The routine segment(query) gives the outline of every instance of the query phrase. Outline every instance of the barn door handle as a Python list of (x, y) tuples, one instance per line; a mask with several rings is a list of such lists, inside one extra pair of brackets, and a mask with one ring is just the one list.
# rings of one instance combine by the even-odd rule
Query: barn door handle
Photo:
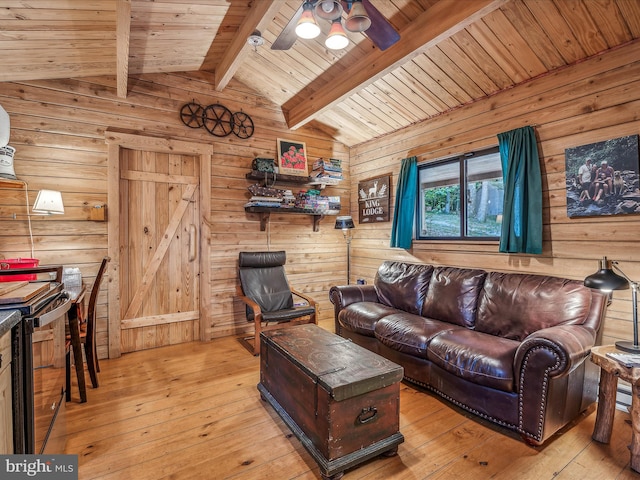
[(356, 424), (365, 424), (370, 422), (374, 420), (377, 416), (377, 407), (368, 407), (362, 409), (356, 420)]
[(193, 262), (196, 258), (197, 246), (197, 232), (195, 224), (191, 224), (189, 228), (189, 253), (188, 258), (189, 262)]

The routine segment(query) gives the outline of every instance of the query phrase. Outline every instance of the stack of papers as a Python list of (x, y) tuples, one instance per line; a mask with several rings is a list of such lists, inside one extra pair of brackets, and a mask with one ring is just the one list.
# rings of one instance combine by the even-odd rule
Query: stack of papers
[(611, 358), (617, 361), (626, 367), (632, 368), (633, 367), (640, 367), (640, 354), (632, 353), (612, 352), (606, 353), (607, 357)]

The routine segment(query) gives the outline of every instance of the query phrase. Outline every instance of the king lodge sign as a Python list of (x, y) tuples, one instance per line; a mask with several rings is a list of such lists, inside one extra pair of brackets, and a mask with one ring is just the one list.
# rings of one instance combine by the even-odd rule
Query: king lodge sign
[(359, 224), (368, 223), (385, 222), (389, 221), (390, 174), (389, 174), (359, 182), (358, 187), (359, 220)]

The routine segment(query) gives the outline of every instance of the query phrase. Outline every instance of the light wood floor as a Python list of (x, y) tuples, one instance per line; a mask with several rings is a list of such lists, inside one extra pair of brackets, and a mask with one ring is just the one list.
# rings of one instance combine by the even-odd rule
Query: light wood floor
[[(77, 390), (74, 385), (72, 402), (67, 404), (68, 439), (66, 453), (79, 455), (79, 480), (99, 479), (138, 480), (183, 479), (320, 479), (320, 473), (313, 460), (268, 404), (261, 401), (256, 386), (259, 380), (259, 359), (252, 356), (233, 337), (206, 343), (192, 343), (127, 354), (118, 359), (101, 361), (100, 388), (88, 390), (88, 403), (79, 404)], [(541, 448), (531, 448), (512, 435), (502, 433), (467, 417), (431, 395), (402, 384), (400, 426), (405, 438), (396, 457), (378, 458), (345, 473), (344, 480), (369, 479), (536, 479), (640, 479), (640, 475), (630, 470), (628, 445), (631, 435), (628, 415), (618, 410), (611, 445), (602, 445), (590, 439), (596, 415), (593, 409), (575, 424)]]

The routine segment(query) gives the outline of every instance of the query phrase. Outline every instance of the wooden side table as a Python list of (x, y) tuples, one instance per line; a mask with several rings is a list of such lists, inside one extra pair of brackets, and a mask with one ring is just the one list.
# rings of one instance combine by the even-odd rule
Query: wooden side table
[(632, 398), (631, 415), (632, 437), (630, 448), (631, 458), (631, 469), (640, 473), (640, 367), (627, 367), (612, 358), (607, 357), (607, 353), (617, 351), (614, 345), (593, 347), (591, 351), (591, 361), (601, 368), (596, 419), (594, 430), (592, 438), (600, 443), (609, 443), (611, 438), (615, 408), (618, 377), (619, 378), (630, 383), (632, 387)]

